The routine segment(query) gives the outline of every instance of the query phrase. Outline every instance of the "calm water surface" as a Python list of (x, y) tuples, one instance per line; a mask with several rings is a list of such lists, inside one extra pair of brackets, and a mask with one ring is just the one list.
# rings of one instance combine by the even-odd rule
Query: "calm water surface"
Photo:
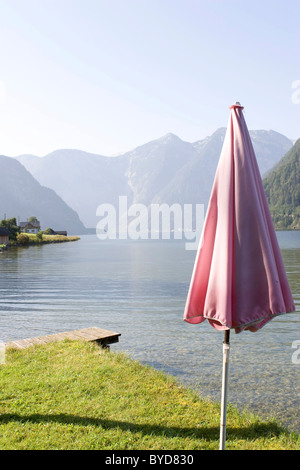
[[(220, 401), (223, 333), (217, 331), (207, 324), (191, 325), (183, 322), (183, 312), (196, 252), (186, 251), (184, 241), (141, 241), (121, 240), (99, 241), (96, 236), (84, 236), (77, 242), (9, 250), (0, 254), (0, 341), (6, 341), (92, 326), (97, 326), (121, 333), (120, 342), (111, 349), (125, 351), (132, 357), (178, 377), (181, 382), (194, 388), (200, 393)], [(300, 232), (278, 232), (277, 234), (296, 307), (296, 312), (276, 318), (257, 333), (245, 332), (231, 335), (229, 390), (229, 401), (240, 407), (246, 407), (262, 415), (274, 415), (292, 430), (300, 431), (299, 402), (300, 395), (299, 364), (293, 363), (293, 342), (300, 339)]]

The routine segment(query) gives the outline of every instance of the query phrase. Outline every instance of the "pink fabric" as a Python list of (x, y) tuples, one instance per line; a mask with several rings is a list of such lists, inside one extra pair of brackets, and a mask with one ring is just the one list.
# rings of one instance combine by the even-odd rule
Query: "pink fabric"
[(250, 137), (244, 118), (241, 105), (232, 105), (229, 122), (214, 182), (193, 272), (184, 314), (184, 320), (190, 323), (200, 323), (207, 319), (215, 329), (233, 329), (237, 332), (247, 329), (257, 331), (275, 316), (295, 310), (293, 301), (261, 179)]

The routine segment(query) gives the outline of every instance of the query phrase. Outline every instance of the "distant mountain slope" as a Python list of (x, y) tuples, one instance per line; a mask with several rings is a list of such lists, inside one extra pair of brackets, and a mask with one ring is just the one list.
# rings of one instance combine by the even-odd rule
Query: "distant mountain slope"
[[(154, 141), (148, 143), (124, 155), (128, 160), (129, 164), (125, 175), (127, 178), (128, 184), (132, 190), (133, 194), (133, 202), (138, 202), (148, 205), (152, 202), (162, 201), (162, 197), (159, 197), (173, 180), (176, 180), (177, 176), (180, 172), (188, 163), (198, 159), (199, 154), (192, 144), (183, 141), (178, 137), (170, 133), (163, 137)], [(180, 202), (179, 198), (178, 200), (172, 202)], [(169, 202), (165, 200), (162, 202)]]
[(20, 217), (20, 221), (25, 221), (31, 216), (36, 216), (41, 223), (41, 228), (44, 229), (50, 227), (55, 230), (66, 230), (70, 233), (75, 234), (82, 234), (87, 231), (79, 218), (77, 213), (72, 209), (51, 189), (41, 186), (25, 168), (22, 164), (15, 159), (3, 156), (0, 156), (0, 186), (1, 190), (0, 207), (0, 219), (4, 218), (4, 213), (7, 218), (16, 217)]
[(294, 145), (273, 169), (263, 181), (264, 186), (272, 217), (274, 224), (277, 229), (288, 228), (293, 228), (300, 229), (300, 139), (298, 139)]
[(90, 154), (84, 151), (68, 150), (58, 150), (42, 158), (30, 155), (21, 156), (18, 159), (42, 185), (52, 188), (65, 202), (77, 212), (86, 227), (96, 227), (96, 210), (99, 204), (104, 203), (118, 204), (118, 198), (119, 194), (126, 195), (130, 195), (131, 191), (127, 183), (127, 179), (125, 173), (128, 166), (128, 159), (120, 157), (106, 157), (99, 155)]
[[(128, 196), (128, 203), (137, 202), (147, 205), (155, 202), (173, 204), (197, 203), (207, 205), (226, 130), (222, 127), (209, 137), (194, 143), (185, 142), (172, 133), (145, 144), (118, 157), (108, 157), (91, 154), (77, 150), (58, 150), (42, 158), (26, 155), (17, 158), (25, 166), (40, 183), (55, 190), (69, 206), (76, 210), (86, 227), (95, 227), (97, 223), (96, 210), (99, 204), (109, 203), (117, 207), (119, 195)], [(250, 131), (261, 174), (273, 167), (292, 146), (292, 141), (284, 136), (274, 131)]]

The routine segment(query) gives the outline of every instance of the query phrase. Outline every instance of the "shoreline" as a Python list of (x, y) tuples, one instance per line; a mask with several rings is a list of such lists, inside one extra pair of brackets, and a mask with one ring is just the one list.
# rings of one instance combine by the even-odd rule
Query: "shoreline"
[(15, 241), (11, 241), (7, 244), (2, 246), (0, 244), (0, 252), (8, 250), (11, 248), (15, 248), (33, 246), (40, 246), (46, 244), (50, 244), (70, 242), (81, 240), (79, 236), (52, 235), (43, 234), (41, 238), (36, 237), (36, 234), (27, 234), (27, 233), (23, 235), (28, 236), (21, 242)]

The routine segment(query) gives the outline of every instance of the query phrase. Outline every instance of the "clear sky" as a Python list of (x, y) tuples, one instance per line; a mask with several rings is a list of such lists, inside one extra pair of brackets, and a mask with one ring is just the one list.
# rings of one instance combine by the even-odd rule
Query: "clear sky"
[(12, 156), (28, 153), (42, 156), (56, 149), (74, 148), (104, 155), (111, 155), (126, 151), (171, 132), (191, 143), (213, 133), (218, 128), (227, 126), (230, 105), (237, 100), (245, 107), (245, 118), (249, 129), (272, 129), (293, 139), (300, 138), (300, 79), (300, 0), (0, 0), (0, 154)]

